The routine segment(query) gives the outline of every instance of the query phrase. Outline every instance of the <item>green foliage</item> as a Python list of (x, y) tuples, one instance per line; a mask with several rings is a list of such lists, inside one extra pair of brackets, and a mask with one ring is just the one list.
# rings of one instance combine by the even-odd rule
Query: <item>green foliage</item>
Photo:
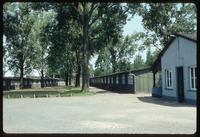
[[(133, 56), (137, 50), (138, 45), (134, 42), (137, 38), (138, 37), (137, 34), (133, 34), (135, 35), (127, 36), (124, 38), (120, 38), (113, 46), (113, 42), (110, 42), (104, 49), (100, 50), (98, 58), (96, 62), (96, 67), (97, 67), (95, 71), (96, 72), (96, 76), (99, 76), (103, 74), (105, 75), (111, 73), (129, 70), (131, 69), (131, 60), (133, 57)], [(110, 68), (111, 67), (113, 68)]]
[(146, 62), (145, 62), (147, 66), (151, 66), (153, 62), (154, 61), (153, 56), (149, 47), (147, 53), (146, 58)]
[(31, 12), (30, 3), (6, 3), (5, 5), (4, 3), (3, 18), (4, 31), (3, 34), (5, 35), (6, 39), (6, 47), (5, 47), (8, 52), (8, 54), (9, 58), (7, 62), (10, 70), (14, 71), (15, 73), (19, 73), (19, 69), (23, 69), (25, 74), (27, 74), (31, 72), (32, 71), (32, 67), (31, 63), (30, 63), (34, 56), (34, 48), (30, 41), (31, 41), (31, 36), (30, 34), (32, 30), (32, 27), (37, 19), (36, 15), (35, 14)]
[(136, 55), (134, 60), (133, 67), (135, 69), (137, 69), (145, 67), (145, 63), (144, 60), (143, 60), (141, 55)]
[(95, 63), (95, 68), (96, 68), (94, 72), (94, 76), (108, 75), (109, 74), (112, 72), (110, 63), (111, 63), (110, 61), (109, 54), (108, 50), (101, 50)]
[(68, 6), (61, 6), (60, 4), (60, 6), (56, 8), (55, 13), (56, 11), (55, 21), (48, 27), (49, 35), (49, 42), (50, 40), (49, 50), (47, 58), (48, 66), (48, 73), (49, 75), (53, 74), (57, 74), (61, 76), (63, 78), (68, 79), (65, 81), (71, 80), (71, 78), (75, 75), (73, 75), (78, 68), (78, 65), (82, 64), (81, 63), (80, 57), (81, 43), (81, 36), (80, 27), (77, 21), (71, 19), (69, 16), (66, 20), (62, 17), (69, 13), (64, 13), (68, 10)]
[(142, 34), (141, 37), (142, 41), (144, 41), (142, 45), (146, 46), (147, 47), (154, 46), (158, 48), (159, 49), (163, 47), (169, 39), (170, 38), (170, 34), (177, 32), (192, 33), (196, 31), (197, 30), (196, 23), (197, 12), (196, 7), (194, 4), (190, 3), (181, 4), (171, 3), (150, 3), (148, 4), (142, 4), (140, 8), (137, 11), (138, 14), (143, 17), (143, 25), (147, 32)]
[(49, 26), (48, 24), (51, 24), (53, 21), (54, 13), (50, 11), (48, 12), (42, 12), (41, 10), (41, 12), (37, 14), (38, 18), (38, 20), (34, 25), (31, 34), (30, 34), (32, 38), (31, 41), (32, 42), (31, 44), (33, 45), (36, 52), (35, 51), (35, 55), (32, 61), (32, 62), (34, 69), (40, 70), (39, 71), (40, 73), (46, 70), (47, 64), (47, 60), (46, 60), (48, 52), (49, 44), (50, 46), (49, 33), (48, 34), (47, 30)]

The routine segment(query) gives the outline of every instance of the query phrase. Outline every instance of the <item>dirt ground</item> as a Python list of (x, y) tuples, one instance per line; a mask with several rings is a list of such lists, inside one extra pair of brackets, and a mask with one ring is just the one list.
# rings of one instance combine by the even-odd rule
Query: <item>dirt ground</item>
[(196, 130), (196, 106), (185, 104), (180, 104), (176, 102), (168, 101), (157, 98), (153, 98), (150, 94), (145, 93), (131, 94), (124, 94), (116, 93), (94, 88), (91, 88), (92, 91), (96, 91), (97, 94), (93, 96), (58, 97), (46, 98), (30, 98), (8, 99), (3, 98), (3, 130), (7, 133), (85, 133), (100, 133), (139, 134), (193, 134)]

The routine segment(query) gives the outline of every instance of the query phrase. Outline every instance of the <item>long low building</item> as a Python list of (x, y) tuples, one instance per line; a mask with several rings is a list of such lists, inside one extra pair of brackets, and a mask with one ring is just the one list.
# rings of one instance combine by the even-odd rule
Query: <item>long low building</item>
[[(12, 90), (19, 89), (20, 82), (20, 78), (18, 77), (4, 77), (3, 80), (3, 90)], [(24, 88), (40, 88), (41, 86), (41, 79), (39, 78), (24, 78)], [(61, 79), (55, 78), (44, 78), (44, 87), (58, 86), (58, 84), (60, 80)]]
[(135, 93), (136, 92), (151, 92), (151, 89), (153, 85), (153, 75), (150, 68), (142, 68), (144, 69), (133, 70), (121, 72), (115, 73), (109, 75), (94, 77), (90, 78), (90, 86), (98, 87), (99, 88), (112, 90), (116, 91), (127, 92)]

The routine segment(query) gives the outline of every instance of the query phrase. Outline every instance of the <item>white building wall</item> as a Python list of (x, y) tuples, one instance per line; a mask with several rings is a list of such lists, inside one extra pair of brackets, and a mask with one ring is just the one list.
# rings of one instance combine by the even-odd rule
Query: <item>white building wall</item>
[[(165, 96), (174, 97), (178, 96), (176, 94), (176, 73), (174, 65), (177, 64), (177, 55), (176, 53), (177, 49), (177, 45), (176, 47), (177, 43), (176, 40), (174, 40), (169, 47), (165, 52), (161, 58), (161, 62), (162, 78), (162, 91), (163, 91), (162, 95)], [(166, 85), (166, 81), (165, 72), (166, 69), (172, 69), (172, 73), (173, 85), (173, 89), (167, 89)]]
[(180, 55), (183, 59), (184, 65), (183, 64), (184, 70), (184, 90), (185, 98), (187, 99), (191, 99), (196, 100), (196, 91), (190, 89), (190, 82), (189, 67), (192, 66), (196, 66), (197, 62), (196, 63), (197, 53), (196, 55), (197, 51), (197, 48), (196, 43), (183, 38), (180, 38)]
[[(184, 88), (185, 98), (188, 99), (196, 100), (196, 91), (192, 91), (190, 90), (189, 71), (189, 66), (193, 66), (196, 65), (196, 43), (192, 41), (185, 39), (181, 37), (178, 37), (173, 41), (169, 47), (165, 52), (161, 58), (162, 79), (162, 95), (164, 96), (173, 97), (177, 98), (177, 86), (176, 71), (176, 67), (181, 66), (183, 66), (184, 76)], [(172, 69), (173, 83), (173, 89), (168, 89), (166, 88), (165, 71), (167, 69)], [(179, 41), (179, 45), (178, 43)]]

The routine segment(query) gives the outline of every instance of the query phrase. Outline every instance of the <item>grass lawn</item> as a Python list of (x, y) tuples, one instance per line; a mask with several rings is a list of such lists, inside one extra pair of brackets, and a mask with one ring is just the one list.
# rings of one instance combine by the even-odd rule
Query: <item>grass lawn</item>
[(84, 96), (95, 95), (95, 92), (90, 91), (88, 92), (82, 92), (80, 87), (75, 87), (71, 86), (65, 87), (67, 86), (58, 86), (56, 87), (49, 87), (41, 88), (25, 89), (21, 89), (6, 91), (3, 92), (4, 97), (7, 98), (21, 98), (28, 97), (32, 98), (41, 97), (52, 97), (52, 96), (56, 97), (60, 97), (77, 96)]

